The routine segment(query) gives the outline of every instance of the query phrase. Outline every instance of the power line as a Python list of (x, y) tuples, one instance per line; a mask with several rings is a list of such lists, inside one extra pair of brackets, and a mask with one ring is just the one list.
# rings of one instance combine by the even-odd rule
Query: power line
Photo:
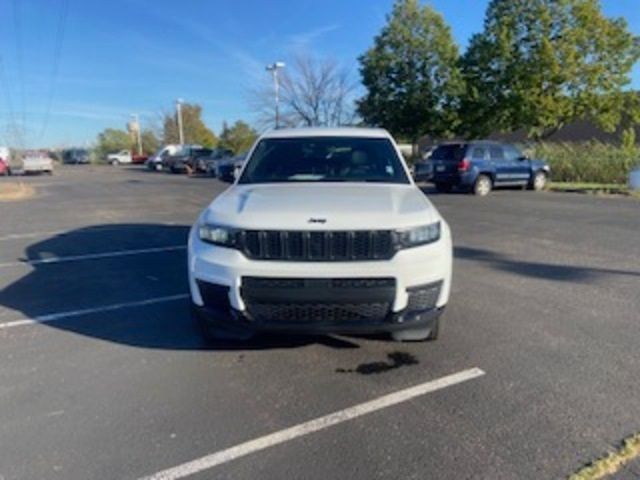
[(41, 141), (48, 127), (52, 104), (55, 93), (60, 60), (64, 36), (65, 32), (66, 20), (68, 13), (68, 0), (60, 0), (61, 2), (60, 11), (54, 44), (54, 53), (52, 69), (48, 95), (45, 112), (43, 119), (42, 129), (41, 129), (39, 138)]

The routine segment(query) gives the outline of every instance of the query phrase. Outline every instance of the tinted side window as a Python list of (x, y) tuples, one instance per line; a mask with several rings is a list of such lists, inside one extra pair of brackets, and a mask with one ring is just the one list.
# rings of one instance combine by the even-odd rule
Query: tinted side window
[(479, 160), (485, 159), (486, 153), (486, 148), (484, 147), (474, 147), (472, 150), (471, 155), (473, 159), (481, 159)]
[(514, 146), (508, 145), (503, 146), (504, 150), (505, 158), (508, 160), (513, 161), (517, 160), (523, 156), (521, 152), (516, 148)]
[(491, 160), (503, 160), (504, 158), (504, 153), (502, 147), (499, 147), (493, 146), (489, 148)]

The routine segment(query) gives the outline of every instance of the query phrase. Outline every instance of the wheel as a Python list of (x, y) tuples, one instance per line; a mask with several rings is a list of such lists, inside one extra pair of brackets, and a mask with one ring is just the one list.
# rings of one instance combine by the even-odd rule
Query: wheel
[(159, 163), (158, 162), (155, 166), (155, 170), (157, 171), (161, 171), (162, 169), (162, 165)]
[(399, 342), (412, 342), (433, 341), (437, 340), (439, 333), (440, 317), (437, 317), (430, 328), (425, 327), (412, 329), (395, 331), (391, 333), (392, 339)]
[(544, 190), (546, 185), (547, 177), (546, 173), (542, 171), (537, 171), (534, 175), (529, 187), (531, 190), (540, 191)]
[(473, 187), (473, 194), (480, 196), (486, 196), (491, 192), (492, 188), (492, 181), (490, 177), (482, 174), (478, 176)]
[(452, 185), (447, 183), (436, 183), (435, 186), (437, 191), (441, 193), (448, 193), (452, 191)]
[(117, 166), (119, 165), (119, 161), (116, 159), (115, 159), (111, 161), (111, 165), (113, 166)]
[(197, 306), (191, 303), (191, 316), (205, 344), (210, 345), (219, 345), (224, 342), (244, 342), (248, 341), (253, 337), (253, 333), (249, 330), (236, 328), (237, 329), (224, 329), (208, 321), (206, 317), (201, 314)]

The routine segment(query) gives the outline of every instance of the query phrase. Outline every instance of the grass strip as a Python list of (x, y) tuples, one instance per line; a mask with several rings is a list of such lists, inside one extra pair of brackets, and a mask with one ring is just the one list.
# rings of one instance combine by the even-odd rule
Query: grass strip
[(637, 433), (624, 439), (620, 448), (591, 463), (569, 476), (567, 480), (595, 480), (604, 478), (617, 472), (626, 464), (639, 457), (640, 457), (640, 433)]

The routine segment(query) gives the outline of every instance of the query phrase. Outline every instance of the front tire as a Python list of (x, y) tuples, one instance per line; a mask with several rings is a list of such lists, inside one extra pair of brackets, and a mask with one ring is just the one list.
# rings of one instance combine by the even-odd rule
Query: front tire
[(206, 346), (214, 346), (226, 343), (248, 342), (253, 336), (252, 331), (241, 329), (224, 329), (209, 320), (200, 312), (198, 307), (192, 303), (191, 306), (191, 316)]
[(486, 175), (480, 174), (476, 180), (473, 187), (473, 193), (478, 196), (487, 196), (491, 192), (492, 188), (492, 181), (490, 177)]
[(544, 190), (547, 181), (547, 177), (546, 173), (542, 171), (539, 171), (535, 173), (533, 178), (529, 187), (532, 190), (536, 191), (540, 191)]
[(431, 327), (425, 327), (396, 331), (391, 333), (391, 336), (394, 341), (403, 342), (416, 342), (433, 341), (437, 340), (439, 336), (440, 320), (440, 315), (432, 323)]

